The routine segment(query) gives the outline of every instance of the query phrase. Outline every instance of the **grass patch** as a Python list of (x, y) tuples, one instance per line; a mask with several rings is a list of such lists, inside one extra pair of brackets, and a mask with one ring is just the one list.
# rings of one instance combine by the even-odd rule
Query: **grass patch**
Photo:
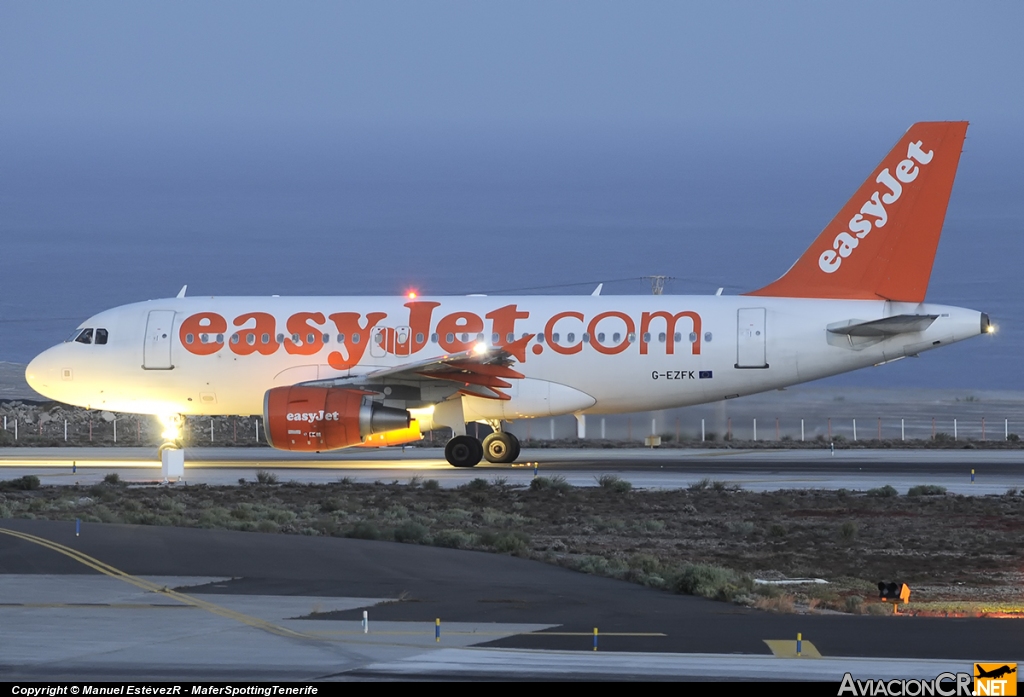
[(912, 497), (915, 496), (930, 496), (945, 495), (947, 491), (945, 487), (934, 485), (917, 485), (910, 488), (907, 495)]
[(23, 491), (27, 491), (39, 489), (40, 485), (40, 481), (38, 477), (34, 475), (27, 475), (14, 479), (0, 481), (0, 490)]
[(257, 483), (267, 485), (278, 484), (278, 476), (274, 473), (262, 470), (258, 470), (256, 474)]
[(537, 476), (532, 479), (529, 487), (531, 491), (553, 491), (561, 493), (567, 493), (573, 488), (567, 481), (564, 476), (556, 475), (551, 477), (541, 476)]
[(731, 601), (736, 599), (739, 595), (750, 593), (753, 589), (753, 583), (749, 576), (742, 575), (731, 569), (707, 564), (690, 564), (682, 567), (677, 574), (672, 585), (673, 590), (679, 593), (720, 600)]
[(866, 495), (872, 497), (878, 497), (883, 498), (894, 497), (898, 495), (898, 491), (890, 485), (885, 485), (881, 487), (870, 489), (866, 492)]
[(606, 474), (597, 478), (597, 482), (600, 487), (615, 493), (623, 494), (631, 491), (633, 487), (631, 483), (622, 479), (616, 475)]

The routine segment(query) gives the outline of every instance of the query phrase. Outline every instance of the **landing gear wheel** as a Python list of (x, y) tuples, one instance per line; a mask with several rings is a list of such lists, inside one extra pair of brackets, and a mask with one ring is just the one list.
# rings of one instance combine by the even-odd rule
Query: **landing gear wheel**
[(452, 438), (447, 444), (445, 448), (445, 457), (450, 464), (456, 467), (473, 467), (478, 464), (483, 456), (483, 448), (480, 442), (474, 438), (465, 435)]
[(485, 438), (482, 445), (484, 453), (484, 457), (491, 463), (511, 463), (518, 457), (520, 450), (520, 445), (518, 440), (513, 434), (504, 432), (494, 432)]

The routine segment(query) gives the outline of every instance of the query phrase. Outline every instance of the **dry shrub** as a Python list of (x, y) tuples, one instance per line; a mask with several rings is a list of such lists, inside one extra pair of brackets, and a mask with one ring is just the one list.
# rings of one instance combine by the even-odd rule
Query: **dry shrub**
[(774, 597), (767, 597), (761, 596), (756, 598), (754, 602), (754, 607), (761, 610), (778, 613), (794, 613), (794, 599), (792, 595), (786, 594), (781, 594)]

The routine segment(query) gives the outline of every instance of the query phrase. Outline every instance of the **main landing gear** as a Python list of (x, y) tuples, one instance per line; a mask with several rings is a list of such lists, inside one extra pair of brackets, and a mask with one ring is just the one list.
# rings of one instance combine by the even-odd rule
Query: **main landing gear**
[(513, 463), (520, 454), (520, 442), (513, 434), (505, 432), (494, 432), (486, 437), (482, 442), (468, 435), (456, 436), (449, 441), (445, 449), (445, 457), (450, 464), (456, 467), (472, 467), (478, 464), (483, 457), (490, 463)]

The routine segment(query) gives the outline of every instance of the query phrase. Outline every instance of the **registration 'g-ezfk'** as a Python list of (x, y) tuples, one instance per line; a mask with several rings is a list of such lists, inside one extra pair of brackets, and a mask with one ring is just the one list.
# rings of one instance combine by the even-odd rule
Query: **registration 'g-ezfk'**
[[(393, 445), (420, 439), (423, 431), (446, 426), (454, 431), (445, 453), (452, 466), (474, 466), (482, 459), (510, 463), (519, 455), (519, 442), (503, 424), (527, 418), (652, 410), (699, 404), (783, 387), (915, 355), (993, 330), (986, 315), (977, 311), (925, 303), (925, 294), (967, 128), (965, 121), (914, 124), (797, 262), (777, 282), (740, 296), (317, 297), (183, 297), (137, 303), (105, 311), (84, 322), (67, 341), (40, 354), (27, 368), (28, 384), (48, 398), (89, 408), (162, 416), (263, 414), (268, 442), (276, 448), (294, 451), (321, 451), (360, 445)], [(482, 444), (466, 434), (465, 423), (483, 421), (496, 429)]]

